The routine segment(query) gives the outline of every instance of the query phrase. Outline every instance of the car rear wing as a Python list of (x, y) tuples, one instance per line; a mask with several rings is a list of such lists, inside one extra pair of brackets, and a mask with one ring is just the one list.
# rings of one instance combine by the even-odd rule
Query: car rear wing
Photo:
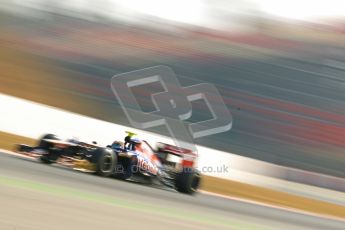
[(175, 155), (180, 156), (182, 159), (182, 166), (185, 167), (195, 167), (196, 165), (197, 157), (198, 157), (197, 153), (189, 149), (181, 148), (180, 147), (164, 143), (158, 142), (157, 144), (157, 148), (159, 152), (166, 152), (171, 153)]

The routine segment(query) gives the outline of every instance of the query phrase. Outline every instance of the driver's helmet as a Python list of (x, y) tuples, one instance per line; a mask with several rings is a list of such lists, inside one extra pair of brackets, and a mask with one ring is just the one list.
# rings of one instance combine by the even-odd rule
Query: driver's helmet
[(130, 142), (133, 137), (133, 136), (137, 135), (135, 133), (128, 131), (125, 132), (127, 135), (124, 140), (125, 142), (125, 144)]

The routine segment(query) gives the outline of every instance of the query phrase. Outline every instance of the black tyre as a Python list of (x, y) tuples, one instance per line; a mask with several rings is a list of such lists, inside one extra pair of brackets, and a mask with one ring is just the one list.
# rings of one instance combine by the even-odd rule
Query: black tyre
[(95, 164), (96, 168), (95, 174), (106, 177), (112, 175), (114, 172), (117, 162), (117, 157), (115, 153), (110, 149), (106, 149), (100, 148), (91, 153), (93, 154), (93, 163)]
[(52, 134), (45, 134), (39, 141), (37, 147), (38, 148), (46, 151), (47, 153), (41, 156), (40, 159), (41, 162), (46, 164), (50, 164), (55, 163), (58, 157), (58, 154), (50, 151), (51, 143), (50, 143), (46, 141), (47, 139), (54, 140), (60, 140), (56, 135)]
[(176, 190), (182, 193), (189, 194), (194, 194), (198, 189), (200, 185), (201, 179), (201, 174), (197, 170), (190, 168), (185, 168), (182, 172), (177, 175), (176, 178), (175, 184)]
[(50, 143), (46, 141), (46, 139), (55, 140), (60, 140), (56, 135), (52, 134), (47, 134), (43, 136), (42, 137), (39, 141), (37, 147), (40, 148), (44, 149), (45, 150), (50, 149), (48, 148), (52, 145)]

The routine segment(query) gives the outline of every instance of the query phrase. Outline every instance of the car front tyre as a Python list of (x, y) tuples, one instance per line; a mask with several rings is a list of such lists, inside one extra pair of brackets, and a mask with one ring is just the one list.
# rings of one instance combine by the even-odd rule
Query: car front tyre
[(117, 157), (115, 153), (111, 150), (107, 149), (103, 149), (99, 148), (100, 149), (95, 150), (94, 155), (96, 169), (95, 173), (100, 176), (107, 177), (113, 174), (117, 163)]

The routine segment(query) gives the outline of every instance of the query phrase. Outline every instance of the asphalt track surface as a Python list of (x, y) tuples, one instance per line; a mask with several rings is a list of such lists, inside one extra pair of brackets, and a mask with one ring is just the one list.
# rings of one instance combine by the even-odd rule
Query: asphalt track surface
[(55, 165), (51, 166), (42, 164), (34, 160), (0, 153), (0, 230), (68, 229), (163, 229), (248, 229), (311, 229), (315, 230), (320, 229), (337, 230), (344, 229), (345, 221), (323, 218), (281, 209), (248, 203), (231, 199), (201, 194), (193, 196), (183, 195), (171, 190), (159, 187), (154, 187), (132, 182), (120, 181), (109, 178), (103, 178)]

